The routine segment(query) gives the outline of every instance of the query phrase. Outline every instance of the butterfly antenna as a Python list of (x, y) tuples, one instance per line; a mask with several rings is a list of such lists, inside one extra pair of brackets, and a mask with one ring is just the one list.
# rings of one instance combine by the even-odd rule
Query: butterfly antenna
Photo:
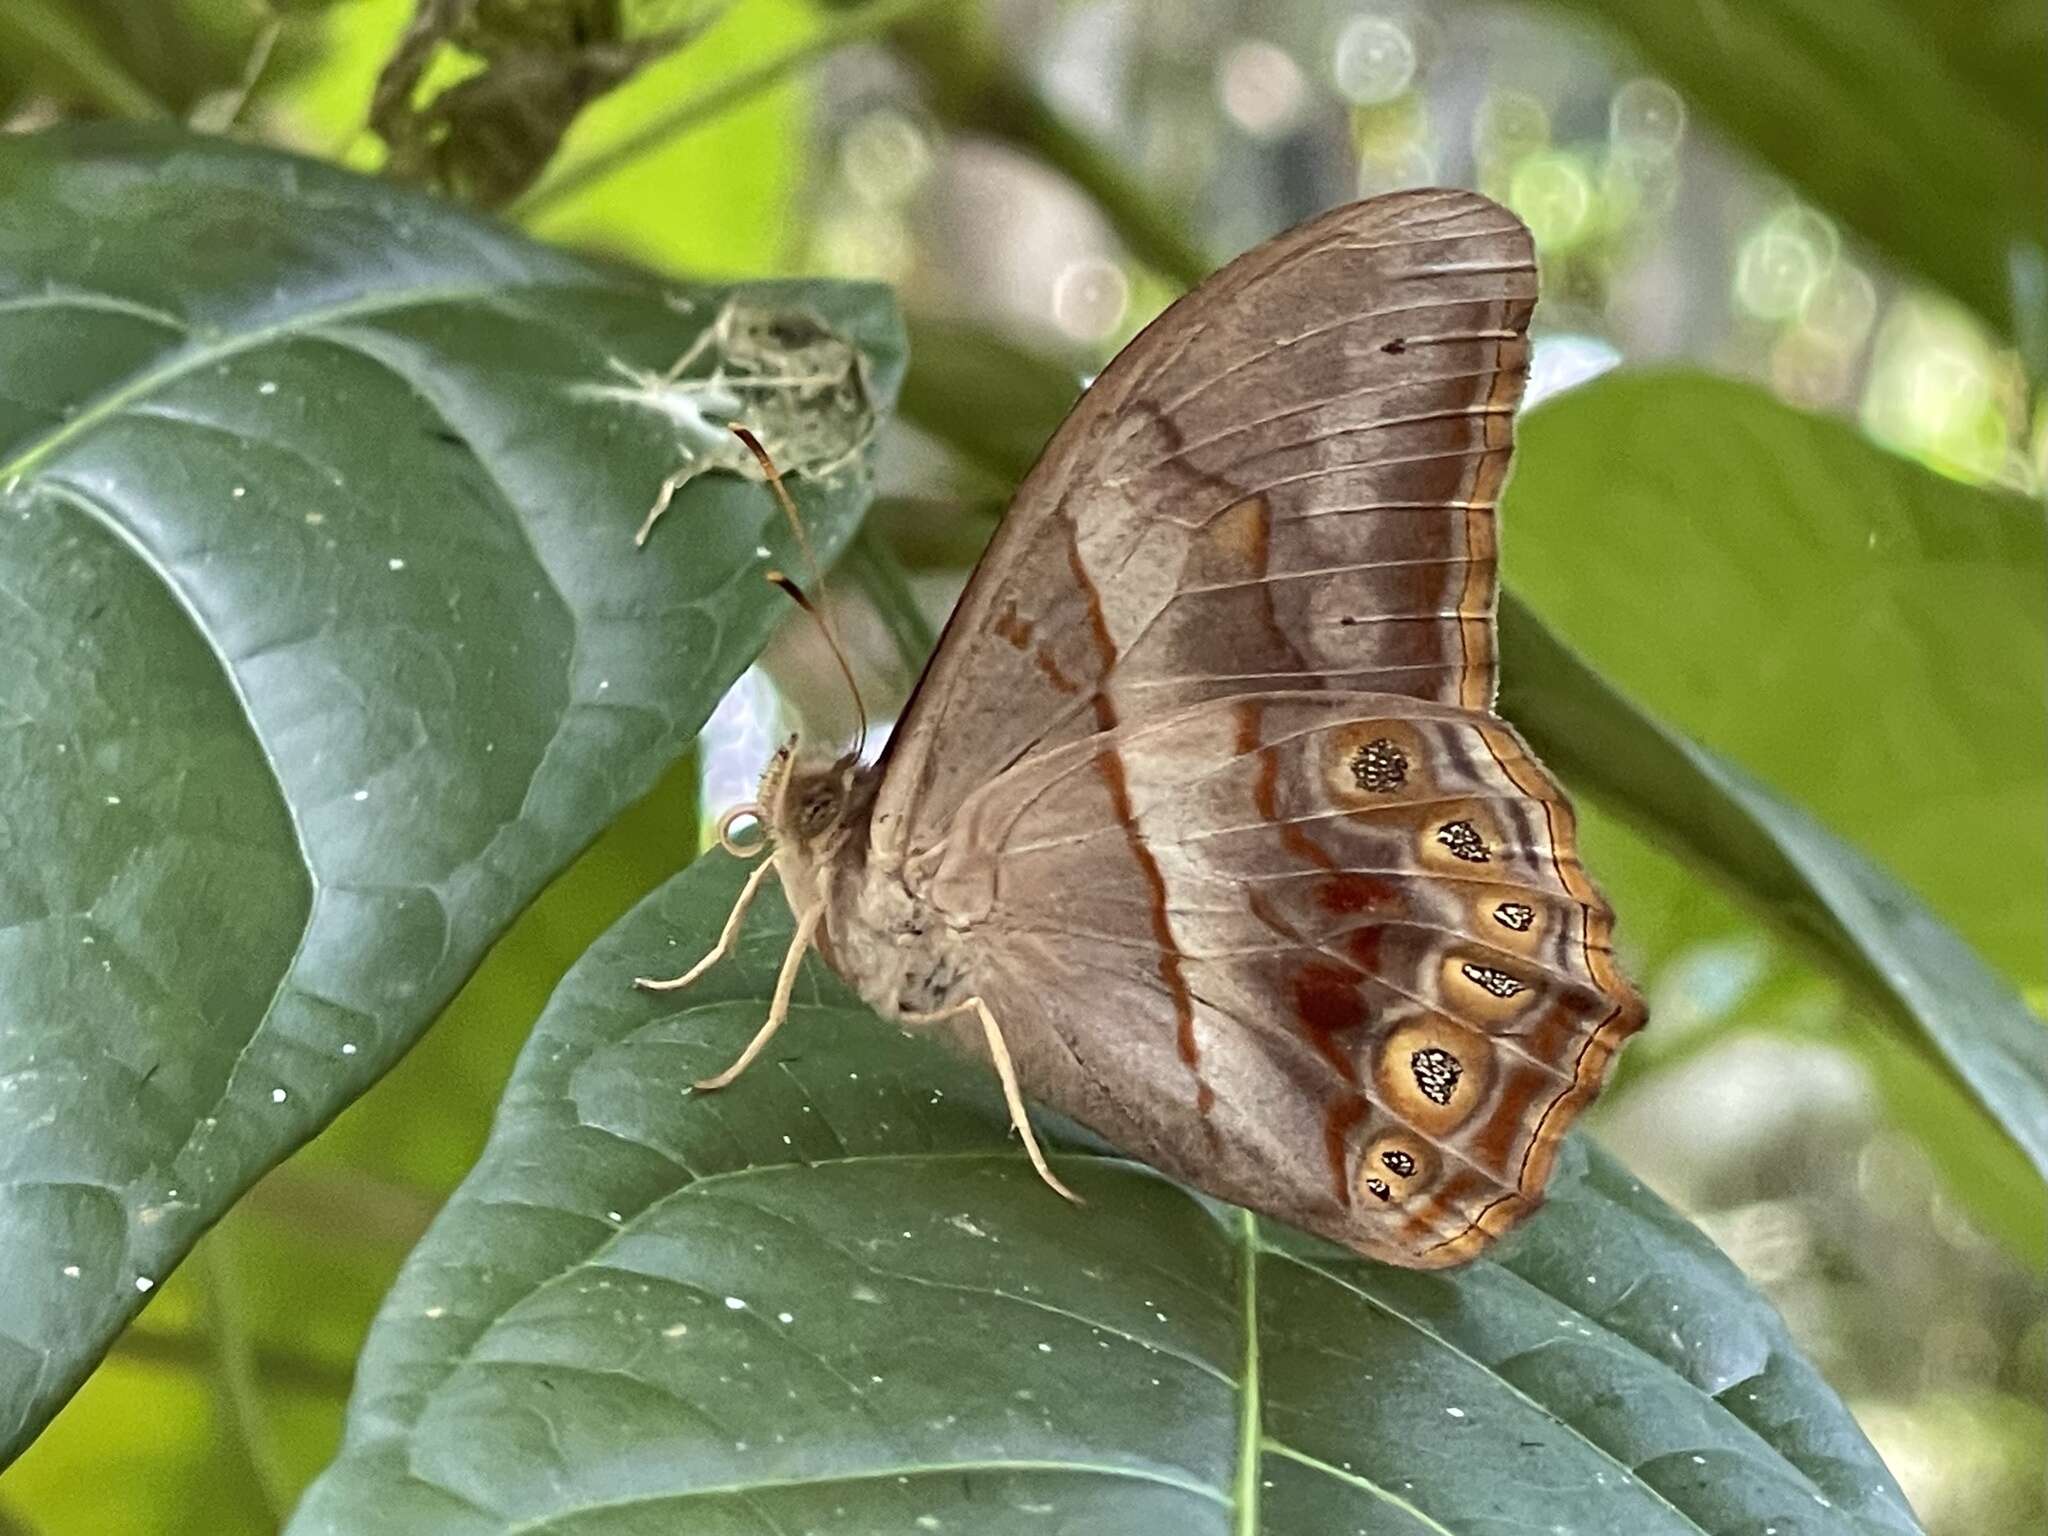
[(809, 580), (814, 590), (822, 586), (822, 573), (793, 499), (770, 455), (752, 431), (744, 426), (735, 424), (730, 428), (755, 458), (788, 521), (797, 543), (804, 556)]
[(778, 570), (766, 572), (766, 579), (781, 590), (816, 623), (835, 659), (849, 688), (857, 714), (858, 728), (854, 756), (858, 759), (864, 753), (868, 734), (868, 717), (848, 659), (821, 610), (786, 574)]

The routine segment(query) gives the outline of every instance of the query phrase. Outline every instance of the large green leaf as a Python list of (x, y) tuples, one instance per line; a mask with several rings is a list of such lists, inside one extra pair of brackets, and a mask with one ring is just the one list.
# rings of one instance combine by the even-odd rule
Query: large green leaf
[(2048, 244), (2040, 189), (2048, 179), (2048, 15), (2035, 0), (1747, 0), (1735, 6), (1715, 0), (1550, 0), (1555, 6), (1596, 18), (1620, 34), (1720, 127), (1870, 242), (1972, 306), (2010, 335), (2018, 328), (2013, 281), (2015, 260), (2039, 261)]
[[(551, 252), (427, 199), (315, 165), (180, 134), (63, 134), (0, 140), (0, 694), (0, 1456), (30, 1437), (194, 1240), (258, 1174), (312, 1134), (397, 1059), (535, 890), (653, 781), (763, 641), (779, 610), (757, 578), (788, 538), (760, 488), (724, 474), (694, 479), (646, 553), (633, 554), (630, 531), (679, 453), (703, 396), (646, 385), (720, 317), (723, 292), (672, 286)], [(747, 290), (757, 313), (814, 313), (866, 349), (875, 404), (892, 394), (902, 351), (883, 291), (821, 284)], [(857, 456), (830, 478), (797, 482), (819, 543), (836, 548), (868, 494)]]
[(2041, 982), (2048, 959), (2048, 828), (2039, 812), (2048, 774), (2048, 560), (2039, 505), (1952, 482), (1879, 450), (1843, 423), (1791, 409), (1752, 387), (1689, 372), (1614, 373), (1529, 413), (1501, 518), (1507, 580), (1577, 650), (1644, 708), (1734, 761), (1875, 855), (2000, 967), (2026, 984)]
[[(1502, 652), (1515, 659), (1503, 686), (1502, 709), (1520, 723), (1539, 753), (1571, 783), (1683, 854), (1690, 868), (1718, 877), (1765, 917), (1918, 1031), (2048, 1179), (2048, 1029), (1977, 955), (1888, 874), (1801, 810), (1774, 795), (1738, 768), (1640, 713), (1549, 633), (1512, 594), (1501, 613)], [(2038, 1206), (2038, 1187), (1999, 1190), (2000, 1200)]]
[(690, 960), (719, 929), (740, 871), (715, 853), (645, 902), (577, 964), (542, 1017), (514, 1075), (489, 1149), (406, 1266), (360, 1360), (346, 1448), (291, 1521), (291, 1536), (723, 1533), (937, 1531), (1430, 1533), (1563, 1528), (1589, 1536), (1912, 1532), (1915, 1522), (1874, 1454), (1771, 1312), (1708, 1242), (1582, 1141), (1567, 1150), (1550, 1204), (1495, 1261), (1433, 1276), (1376, 1266), (1200, 1200), (1127, 1161), (1068, 1155), (1061, 1168), (1090, 1202), (1072, 1209), (1040, 1186), (1012, 1144), (988, 1074), (881, 1024), (814, 966), (786, 1030), (741, 1083), (719, 1096), (690, 1095), (687, 1082), (726, 1063), (758, 1024), (789, 929), (779, 901), (765, 902), (736, 954), (679, 1000), (631, 992), (628, 977)]

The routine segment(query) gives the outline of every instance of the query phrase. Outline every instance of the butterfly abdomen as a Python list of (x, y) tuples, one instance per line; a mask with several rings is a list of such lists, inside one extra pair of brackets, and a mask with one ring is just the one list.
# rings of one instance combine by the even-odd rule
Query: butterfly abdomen
[(969, 937), (887, 871), (864, 866), (843, 868), (833, 882), (826, 918), (828, 963), (884, 1017), (897, 1018), (944, 1012), (974, 994)]

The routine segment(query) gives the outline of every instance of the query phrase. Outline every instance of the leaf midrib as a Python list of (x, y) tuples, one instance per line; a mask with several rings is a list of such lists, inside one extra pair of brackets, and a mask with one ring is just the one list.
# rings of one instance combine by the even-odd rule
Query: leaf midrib
[[(76, 438), (105, 424), (130, 404), (208, 367), (270, 343), (310, 334), (324, 326), (352, 320), (371, 319), (438, 304), (488, 301), (502, 296), (509, 290), (531, 291), (562, 284), (546, 280), (506, 282), (425, 287), (300, 310), (276, 322), (176, 350), (170, 358), (105, 391), (55, 429), (34, 440), (12, 460), (0, 465), (0, 486), (32, 473), (43, 461)], [(81, 294), (69, 297), (103, 301), (108, 308), (125, 303), (115, 295)]]
[(1239, 1450), (1233, 1501), (1237, 1513), (1236, 1528), (1239, 1536), (1258, 1536), (1260, 1475), (1263, 1440), (1263, 1416), (1260, 1369), (1257, 1267), (1261, 1249), (1256, 1216), (1249, 1210), (1239, 1211), (1240, 1265), (1240, 1306), (1243, 1330), (1243, 1361), (1239, 1384)]

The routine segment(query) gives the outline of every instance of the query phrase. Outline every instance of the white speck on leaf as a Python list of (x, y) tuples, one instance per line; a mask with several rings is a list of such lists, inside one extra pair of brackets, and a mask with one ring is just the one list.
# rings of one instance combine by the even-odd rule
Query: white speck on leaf
[(341, 1053), (345, 1056), (351, 1056), (357, 1053), (357, 1045), (353, 1042), (345, 1042), (340, 1047)]
[(282, 1087), (276, 1087), (271, 1090), (271, 1098), (274, 1103), (282, 1104), (288, 1099), (288, 1091)]
[(1449, 1407), (1445, 1410), (1447, 1415), (1456, 1419), (1462, 1419), (1466, 1417), (1465, 1411), (1457, 1407)]
[(406, 562), (401, 558), (397, 557), (393, 557), (387, 560), (388, 569), (395, 572), (405, 569)]
[(369, 797), (369, 793), (367, 789), (359, 789), (353, 792), (352, 799), (358, 802), (365, 802)]
[(424, 1309), (422, 1316), (431, 1320), (440, 1318), (445, 1315), (446, 1307), (439, 1305), (435, 1305)]
[(137, 1291), (145, 1294), (154, 1288), (155, 1282), (151, 1277), (138, 1275), (135, 1279), (134, 1284)]
[(231, 488), (231, 497), (234, 499), (243, 499), (246, 494), (246, 487), (241, 485), (237, 485)]
[(69, 1278), (78, 1278), (81, 1273), (81, 1269), (79, 1265), (75, 1264), (71, 1264), (63, 1267), (62, 1273)]
[(724, 1304), (730, 1310), (738, 1311), (746, 1309), (747, 1303), (740, 1297), (727, 1295), (724, 1299)]
[(111, 794), (104, 797), (106, 805), (113, 806), (117, 806), (121, 804), (121, 796)]

